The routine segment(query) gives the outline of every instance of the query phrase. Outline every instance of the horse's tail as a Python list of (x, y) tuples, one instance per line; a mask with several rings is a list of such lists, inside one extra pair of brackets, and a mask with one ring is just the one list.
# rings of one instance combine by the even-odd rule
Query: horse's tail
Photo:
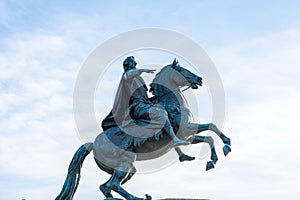
[(79, 148), (74, 155), (68, 169), (68, 173), (62, 189), (60, 193), (55, 199), (56, 200), (72, 200), (78, 186), (80, 179), (80, 173), (83, 162), (86, 157), (93, 149), (93, 143), (86, 143)]

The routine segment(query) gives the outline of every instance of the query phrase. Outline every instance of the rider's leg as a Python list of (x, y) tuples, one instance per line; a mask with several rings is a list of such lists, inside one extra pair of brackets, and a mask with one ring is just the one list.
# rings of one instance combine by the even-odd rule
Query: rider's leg
[(188, 142), (180, 139), (176, 137), (176, 136), (173, 129), (168, 117), (168, 113), (162, 108), (159, 106), (153, 105), (155, 106), (151, 106), (148, 104), (140, 103), (138, 104), (132, 108), (131, 113), (132, 113), (134, 118), (137, 119), (142, 119), (151, 120), (151, 123), (156, 124), (162, 127), (165, 132), (172, 138), (174, 146), (185, 145), (191, 144)]
[(175, 146), (186, 145), (190, 144), (190, 142), (182, 140), (181, 140), (176, 136), (173, 128), (168, 117), (168, 113), (162, 108), (158, 106), (152, 106), (149, 110), (149, 114), (150, 118), (156, 120), (156, 119), (161, 121), (165, 123), (164, 124), (163, 130), (167, 133), (168, 133), (170, 137), (171, 137), (173, 141), (173, 145)]
[(163, 130), (169, 134), (173, 141), (173, 145), (176, 147), (182, 145), (186, 145), (190, 144), (190, 142), (182, 140), (181, 140), (178, 138), (176, 136), (170, 122), (168, 118), (166, 117), (165, 121), (166, 119), (165, 126), (164, 125)]

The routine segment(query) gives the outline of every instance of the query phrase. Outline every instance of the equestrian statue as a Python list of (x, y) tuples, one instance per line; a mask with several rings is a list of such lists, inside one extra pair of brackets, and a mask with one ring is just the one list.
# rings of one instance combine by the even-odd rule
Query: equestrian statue
[(93, 143), (87, 143), (82, 145), (75, 153), (68, 169), (68, 173), (62, 189), (60, 193), (54, 200), (72, 200), (79, 183), (81, 167), (86, 156), (93, 151), (95, 161), (99, 168), (111, 175), (108, 181), (98, 187), (107, 199), (113, 199), (112, 190), (122, 196), (127, 200), (150, 200), (151, 196), (146, 194), (144, 198), (137, 197), (125, 190), (122, 185), (131, 179), (136, 172), (134, 162), (158, 158), (167, 153), (172, 149), (175, 148), (181, 162), (194, 160), (194, 158), (185, 154), (180, 150), (180, 146), (184, 145), (195, 144), (204, 142), (209, 144), (211, 152), (210, 161), (207, 162), (206, 170), (212, 169), (218, 160), (214, 145), (214, 139), (210, 136), (201, 136), (196, 134), (208, 130), (213, 131), (221, 139), (224, 144), (223, 150), (225, 157), (231, 150), (231, 140), (220, 131), (215, 124), (211, 123), (205, 124), (201, 124), (190, 122), (190, 111), (187, 106), (181, 88), (185, 87), (196, 89), (202, 85), (202, 78), (180, 66), (176, 59), (170, 64), (164, 67), (158, 72), (150, 85), (150, 91), (154, 97), (148, 98), (148, 89), (141, 75), (143, 73), (154, 73), (155, 70), (147, 69), (138, 69), (134, 56), (128, 56), (123, 63), (124, 72), (121, 78), (112, 109), (102, 123), (103, 132), (98, 135)]

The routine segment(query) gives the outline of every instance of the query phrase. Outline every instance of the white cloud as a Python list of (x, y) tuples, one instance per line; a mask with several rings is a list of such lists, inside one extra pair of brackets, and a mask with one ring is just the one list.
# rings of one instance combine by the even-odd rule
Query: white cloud
[(5, 4), (4, 1), (0, 1), (0, 25), (5, 26), (9, 25), (8, 24), (9, 17), (7, 9)]
[[(45, 34), (38, 31), (25, 32), (19, 32), (1, 40), (4, 51), (0, 53), (1, 69), (0, 80), (1, 85), (0, 96), (1, 100), (0, 107), (0, 125), (1, 129), (0, 138), (1, 143), (0, 152), (1, 162), (0, 167), (1, 171), (0, 176), (3, 178), (0, 184), (6, 189), (0, 191), (0, 196), (7, 199), (19, 199), (23, 198), (40, 199), (44, 199), (45, 193), (38, 189), (39, 185), (46, 190), (54, 186), (47, 184), (52, 183), (58, 177), (63, 177), (66, 172), (61, 169), (68, 165), (69, 160), (65, 157), (71, 157), (68, 150), (73, 147), (75, 150), (80, 143), (79, 137), (76, 134), (72, 114), (72, 93), (77, 71), (81, 63), (73, 60), (68, 53), (73, 51), (71, 45), (66, 43), (64, 36), (53, 33), (49, 33)], [(8, 188), (12, 179), (19, 179), (18, 186), (23, 189), (19, 191), (14, 187)], [(52, 195), (48, 195), (54, 197), (54, 190)]]
[(291, 86), (291, 84), (298, 85), (299, 83), (296, 78), (299, 74), (299, 69), (298, 67), (300, 63), (299, 56), (299, 47), (300, 39), (299, 35), (300, 29), (292, 29), (284, 31), (270, 34), (259, 38), (255, 38), (245, 42), (245, 43), (233, 45), (213, 51), (210, 55), (216, 63), (224, 77), (224, 81), (226, 85), (236, 87), (237, 83), (242, 87), (248, 88), (252, 86), (262, 90), (265, 87), (257, 87), (266, 85), (270, 86), (271, 84), (276, 85)]

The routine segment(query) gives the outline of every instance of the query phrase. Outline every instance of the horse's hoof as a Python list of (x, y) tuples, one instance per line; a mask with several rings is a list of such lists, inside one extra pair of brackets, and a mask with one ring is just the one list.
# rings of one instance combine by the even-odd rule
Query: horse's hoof
[(146, 195), (146, 200), (152, 200), (152, 197), (150, 195), (146, 194), (145, 197)]
[(223, 143), (230, 146), (231, 144), (231, 139), (226, 137), (223, 141)]
[(229, 153), (230, 151), (231, 153), (231, 149), (229, 145), (225, 145), (223, 148), (223, 152), (226, 157)]
[(214, 168), (214, 162), (213, 161), (209, 161), (208, 163), (207, 161), (206, 170), (207, 171)]

